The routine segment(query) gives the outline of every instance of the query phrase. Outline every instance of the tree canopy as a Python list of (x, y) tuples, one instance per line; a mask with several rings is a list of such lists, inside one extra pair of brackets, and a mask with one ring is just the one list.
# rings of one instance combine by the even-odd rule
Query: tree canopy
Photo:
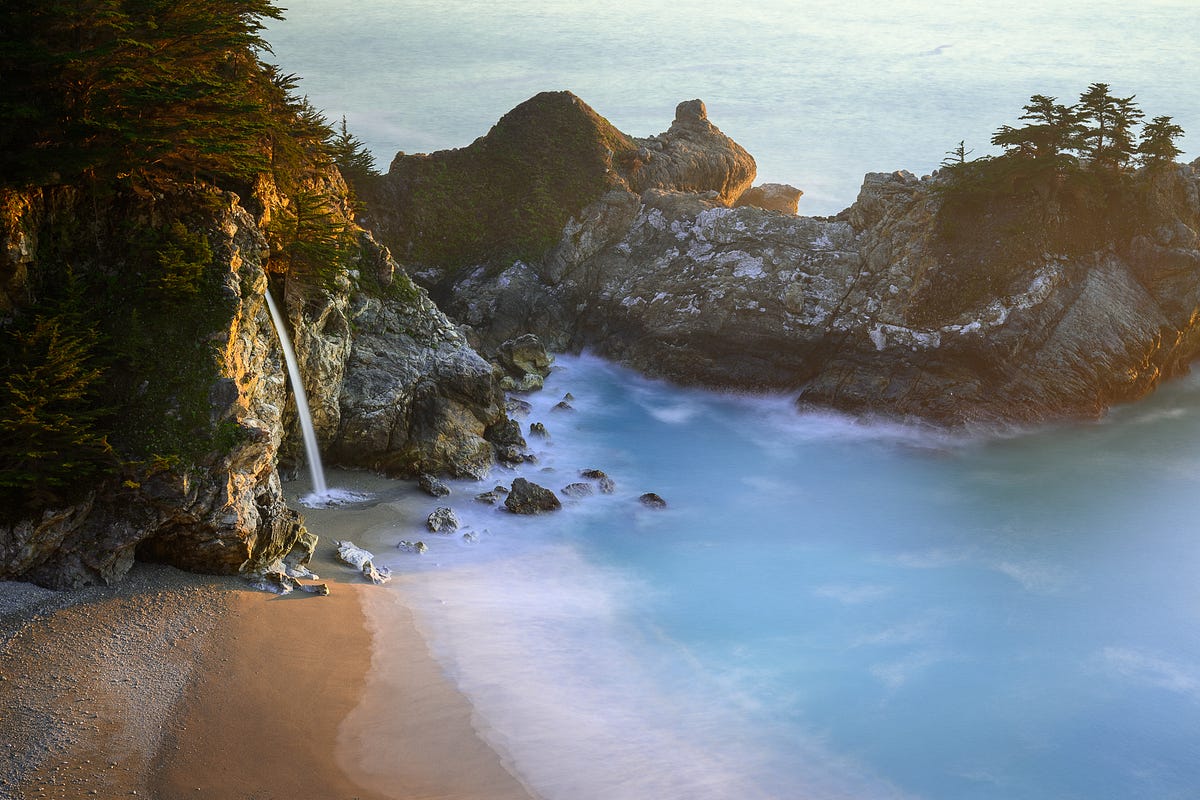
[[(1173, 144), (1184, 132), (1169, 116), (1156, 117), (1142, 128), (1140, 139), (1135, 135), (1135, 127), (1145, 118), (1133, 95), (1123, 97), (1115, 96), (1108, 84), (1096, 82), (1090, 85), (1073, 106), (1059, 103), (1057, 98), (1041, 94), (1033, 94), (1019, 119), (1027, 123), (1020, 126), (1003, 125), (992, 135), (991, 143), (1004, 149), (1003, 157), (1012, 162), (1032, 162), (1038, 167), (1049, 167), (1060, 172), (1082, 167), (1095, 171), (1121, 172), (1136, 164), (1157, 165), (1170, 162), (1181, 151)], [(944, 164), (952, 169), (965, 163), (952, 161)]]
[(288, 94), (293, 85), (258, 58), (270, 49), (261, 36), (266, 19), (281, 19), (281, 11), (269, 0), (204, 0), (182, 3), (171, 0), (8, 0), (0, 11), (0, 179), (4, 184), (69, 182), (83, 175), (107, 179), (157, 171), (240, 180), (270, 168), (277, 149), (297, 137), (295, 99)]

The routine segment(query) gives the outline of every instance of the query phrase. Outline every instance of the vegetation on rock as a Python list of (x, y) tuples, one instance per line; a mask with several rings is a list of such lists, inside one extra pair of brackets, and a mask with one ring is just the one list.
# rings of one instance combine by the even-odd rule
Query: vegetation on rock
[(1134, 128), (1144, 116), (1132, 97), (1115, 97), (1107, 84), (1093, 83), (1074, 105), (1060, 104), (1056, 98), (1036, 93), (1024, 107), (1020, 126), (1004, 125), (992, 136), (992, 143), (1005, 149), (1001, 155), (968, 160), (964, 142), (948, 153), (936, 188), (941, 197), (936, 223), (945, 256), (937, 272), (926, 277), (908, 320), (912, 325), (937, 325), (950, 310), (1006, 293), (1012, 281), (1029, 272), (1047, 253), (1072, 256), (1127, 241), (1137, 231), (1152, 228), (1159, 213), (1148, 185), (1156, 171), (1171, 163), (1180, 150), (1173, 143), (1184, 131), (1167, 116), (1155, 117), (1136, 138)]
[(484, 263), (540, 258), (559, 238), (568, 219), (619, 181), (613, 163), (637, 157), (634, 143), (570, 92), (546, 92), (529, 99), (505, 115), (488, 134), (465, 148), (426, 155), (397, 155), (384, 179), (375, 184), (369, 202), (394, 214), (392, 239), (408, 242), (406, 251), (396, 254), (405, 260), (451, 268)]
[(239, 302), (229, 272), (228, 234), (217, 221), (238, 202), (227, 190), (237, 191), (248, 209), (272, 221), (263, 227), (272, 269), (319, 287), (344, 274), (356, 240), (346, 221), (344, 190), (322, 178), (340, 158), (369, 170), (359, 145), (344, 127), (336, 135), (322, 115), (296, 93), (297, 79), (264, 62), (263, 21), (282, 17), (271, 0), (178, 3), (161, 0), (13, 1), (0, 11), (0, 191), (12, 216), (4, 222), (23, 228), (35, 251), (0, 267), (15, 304), (0, 319), (0, 361), (6, 376), (0, 391), (0, 503), (10, 517), (74, 499), (103, 475), (135, 481), (142, 471), (176, 463), (182, 469), (230, 449), (240, 435), (228, 421), (213, 419), (210, 391), (221, 376), (215, 334), (228, 328)]

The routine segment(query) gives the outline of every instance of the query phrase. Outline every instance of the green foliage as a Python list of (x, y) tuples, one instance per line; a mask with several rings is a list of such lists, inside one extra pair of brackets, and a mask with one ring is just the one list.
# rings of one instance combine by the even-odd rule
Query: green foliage
[(1172, 122), (1172, 116), (1158, 116), (1144, 126), (1141, 139), (1137, 151), (1143, 165), (1157, 167), (1171, 163), (1183, 152), (1175, 145), (1175, 141), (1185, 133), (1182, 127)]
[(1033, 95), (1029, 103), (1023, 107), (1026, 113), (1019, 118), (1028, 123), (1018, 129), (1007, 125), (1001, 127), (992, 137), (992, 143), (1020, 156), (1066, 166), (1073, 165), (1076, 161), (1067, 154), (1079, 148), (1084, 131), (1081, 114), (1075, 109), (1056, 103), (1056, 98), (1043, 95)]
[(1136, 153), (1144, 164), (1167, 164), (1180, 152), (1173, 144), (1183, 131), (1163, 116), (1144, 126), (1140, 145), (1135, 146), (1133, 128), (1143, 116), (1130, 97), (1114, 97), (1106, 84), (1094, 83), (1084, 92), (1076, 106), (1066, 106), (1045, 95), (1034, 95), (1024, 107), (1023, 127), (1001, 126), (991, 141), (1005, 149), (1002, 155), (966, 161), (963, 143), (944, 164), (943, 180), (936, 185), (942, 199), (935, 224), (943, 255), (936, 272), (923, 276), (911, 312), (910, 323), (928, 325), (940, 324), (946, 315), (990, 297), (1004, 296), (1016, 281), (1026, 280), (1046, 252), (1075, 256), (1125, 242), (1137, 231), (1154, 225), (1163, 210), (1146, 196), (1145, 183), (1128, 170)]
[(166, 299), (184, 301), (199, 294), (204, 273), (212, 262), (212, 253), (207, 240), (201, 233), (191, 231), (181, 222), (175, 221), (169, 227), (162, 246), (155, 255), (161, 272), (155, 282)]
[(331, 157), (346, 181), (357, 191), (363, 191), (370, 181), (379, 176), (374, 157), (362, 142), (349, 132), (346, 119), (344, 115), (337, 129), (333, 131), (328, 141)]
[(0, 392), (0, 515), (13, 517), (30, 508), (73, 499), (91, 479), (114, 470), (117, 463), (104, 432), (105, 411), (99, 397), (104, 372), (97, 364), (98, 334), (94, 327), (84, 325), (75, 310), (60, 308), (34, 318), (30, 324), (0, 332), (0, 360), (5, 366), (5, 376)]
[(330, 132), (322, 117), (293, 95), (295, 76), (281, 78), (275, 69), (261, 62), (258, 54), (270, 51), (261, 36), (264, 19), (281, 19), (281, 11), (269, 0), (217, 0), (181, 3), (170, 0), (8, 0), (0, 10), (0, 183), (11, 185), (77, 182), (78, 178), (143, 180), (165, 174), (249, 183), (258, 174), (273, 169), (293, 169), (297, 154), (319, 149)]
[(352, 233), (338, 212), (329, 206), (329, 197), (313, 192), (301, 190), (295, 193), (289, 206), (278, 209), (269, 227), (275, 256), (286, 271), (332, 288), (344, 271), (354, 243)]

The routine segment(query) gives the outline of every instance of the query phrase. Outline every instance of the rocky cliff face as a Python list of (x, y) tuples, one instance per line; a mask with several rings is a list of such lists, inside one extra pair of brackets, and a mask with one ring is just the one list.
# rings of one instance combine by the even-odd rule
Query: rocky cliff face
[[(136, 553), (194, 570), (227, 573), (265, 564), (287, 553), (303, 531), (301, 518), (285, 506), (274, 459), (283, 433), (280, 414), (287, 401), (287, 389), (262, 294), (267, 279), (261, 265), (266, 246), (255, 222), (232, 195), (210, 195), (209, 202), (215, 206), (204, 232), (210, 242), (227, 309), (226, 324), (210, 332), (214, 380), (208, 394), (211, 447), (188, 465), (166, 463), (97, 484), (81, 501), (0, 527), (0, 578), (27, 579), (56, 589), (116, 580), (129, 569)], [(9, 197), (5, 207), (19, 212), (5, 217), (9, 259), (4, 268), (8, 275), (37, 273), (38, 237), (54, 235), (53, 226), (82, 211), (71, 206), (70, 198), (38, 191), (21, 198)], [(24, 301), (27, 289), (16, 292), (18, 302)], [(21, 267), (13, 266), (13, 253), (19, 254)], [(223, 431), (225, 444), (218, 444), (217, 430)]]
[[(869, 174), (854, 205), (835, 218), (806, 218), (750, 206), (730, 207), (726, 193), (616, 187), (569, 219), (559, 243), (543, 258), (515, 262), (505, 270), (483, 266), (460, 274), (444, 305), (488, 346), (530, 330), (560, 349), (588, 348), (647, 372), (682, 382), (727, 387), (792, 390), (801, 402), (858, 412), (915, 417), (953, 425), (1018, 423), (1102, 414), (1110, 405), (1142, 397), (1164, 379), (1185, 370), (1199, 347), (1195, 323), (1200, 306), (1199, 163), (1139, 180), (1157, 217), (1125, 236), (1010, 258), (1034, 238), (985, 213), (964, 236), (989, 243), (969, 258), (949, 251), (943, 218), (939, 177), (920, 179), (906, 172)], [(706, 168), (697, 171), (697, 183), (722, 184)], [(686, 166), (669, 183), (687, 187)]]
[[(0, 579), (26, 579), (57, 588), (118, 580), (139, 556), (197, 571), (227, 573), (258, 569), (285, 555), (305, 532), (301, 517), (285, 505), (277, 463), (282, 454), (294, 462), (304, 459), (292, 391), (263, 294), (270, 280), (285, 312), (327, 463), (368, 467), (402, 475), (431, 472), (481, 476), (497, 458), (491, 441), (507, 420), (493, 367), (472, 351), (461, 334), (398, 268), (386, 250), (360, 229), (352, 261), (328, 280), (305, 279), (300, 273), (270, 275), (273, 248), (265, 235), (271, 215), (285, 212), (289, 201), (281, 192), (258, 189), (255, 214), (248, 213), (236, 196), (209, 188), (176, 187), (158, 198), (132, 199), (100, 212), (158, 230), (168, 209), (189, 208), (189, 226), (206, 241), (217, 277), (218, 311), (194, 342), (170, 343), (202, 351), (200, 398), (170, 394), (149, 410), (171, 417), (190, 405), (201, 409), (196, 450), (184, 459), (151, 459), (98, 483), (74, 502), (0, 524)], [(4, 193), (0, 278), (5, 312), (17, 313), (32, 301), (38, 282), (48, 280), (45, 245), (97, 213), (68, 189)], [(344, 184), (334, 172), (312, 176), (310, 189), (324, 192), (350, 225)], [(97, 255), (84, 268), (102, 272), (114, 267)], [(146, 388), (173, 376), (147, 374), (136, 379)]]

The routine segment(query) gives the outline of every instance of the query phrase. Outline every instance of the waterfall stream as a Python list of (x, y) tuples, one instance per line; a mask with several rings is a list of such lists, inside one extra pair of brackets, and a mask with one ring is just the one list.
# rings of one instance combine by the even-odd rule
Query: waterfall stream
[(313, 488), (312, 497), (318, 501), (325, 497), (328, 493), (314, 429), (305, 391), (301, 378), (298, 363), (287, 332), (284, 320), (268, 288), (263, 290), (274, 326), (284, 354), (291, 383), (294, 391), (298, 414), (303, 434)]

